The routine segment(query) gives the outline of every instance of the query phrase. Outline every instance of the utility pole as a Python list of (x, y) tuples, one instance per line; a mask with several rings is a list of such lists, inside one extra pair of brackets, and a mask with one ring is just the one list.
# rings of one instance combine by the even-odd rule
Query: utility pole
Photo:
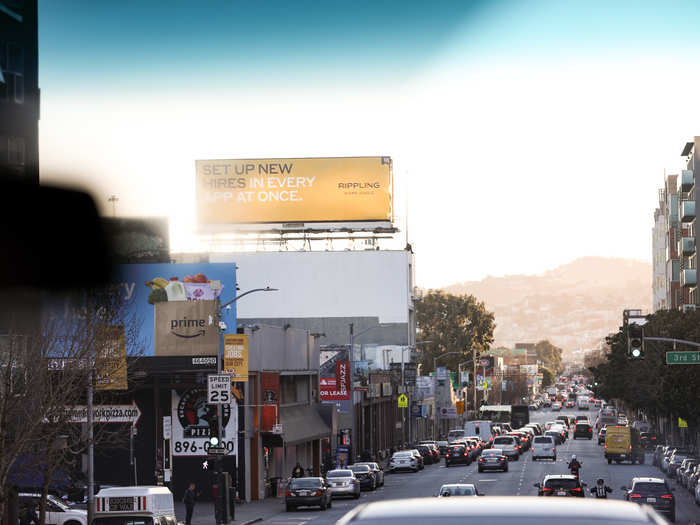
[(117, 195), (111, 195), (108, 199), (109, 202), (111, 202), (112, 206), (113, 213), (113, 217), (116, 217), (116, 202), (119, 201), (119, 198), (115, 196)]
[(91, 524), (94, 518), (94, 443), (93, 420), (93, 388), (94, 362), (89, 363), (87, 395), (87, 415), (88, 437), (88, 463), (87, 467), (88, 473), (88, 497), (87, 522)]
[(474, 417), (476, 420), (477, 414), (477, 393), (476, 382), (477, 370), (476, 351), (476, 347), (472, 347), (473, 355), (473, 372), (474, 394)]
[(350, 391), (351, 413), (351, 453), (352, 455), (351, 462), (354, 463), (356, 458), (356, 445), (357, 441), (356, 430), (356, 415), (354, 399), (354, 323), (349, 323), (350, 347), (349, 351), (350, 373)]

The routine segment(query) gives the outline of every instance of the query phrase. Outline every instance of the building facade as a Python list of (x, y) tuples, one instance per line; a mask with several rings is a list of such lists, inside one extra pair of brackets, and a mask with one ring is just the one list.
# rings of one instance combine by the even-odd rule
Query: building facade
[(667, 266), (666, 262), (667, 236), (667, 219), (665, 189), (659, 189), (659, 205), (654, 214), (654, 225), (652, 229), (652, 256), (653, 274), (652, 279), (653, 307), (653, 311), (661, 310), (667, 308), (667, 277), (666, 270)]
[(695, 176), (697, 165), (700, 165), (697, 161), (697, 157), (700, 153), (700, 137), (694, 137), (694, 141), (686, 143), (681, 153), (686, 167), (682, 172), (679, 191), (680, 201), (680, 218), (683, 230), (682, 236), (679, 240), (680, 263), (680, 282), (683, 292), (684, 301), (681, 307), (687, 309), (696, 307), (698, 303), (697, 282), (697, 232), (696, 225), (697, 193), (695, 187)]
[(40, 96), (38, 84), (38, 43), (37, 0), (0, 0), (0, 174), (33, 184), (39, 184), (39, 160), (38, 131)]

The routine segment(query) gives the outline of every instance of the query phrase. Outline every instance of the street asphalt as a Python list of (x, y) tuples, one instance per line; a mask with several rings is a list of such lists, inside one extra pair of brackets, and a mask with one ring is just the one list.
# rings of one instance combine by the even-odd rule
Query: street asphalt
[[(597, 478), (602, 477), (614, 492), (609, 496), (613, 499), (623, 499), (623, 492), (620, 487), (628, 484), (631, 478), (637, 476), (663, 477), (658, 468), (651, 465), (650, 453), (644, 465), (616, 464), (608, 465), (603, 456), (603, 445), (598, 446), (596, 436), (592, 440), (571, 438), (558, 447), (557, 462), (545, 460), (534, 462), (529, 450), (517, 461), (511, 462), (509, 473), (493, 472), (478, 473), (476, 463), (468, 466), (452, 466), (446, 469), (443, 462), (426, 466), (423, 471), (416, 473), (387, 474), (385, 486), (373, 492), (363, 492), (359, 500), (335, 499), (331, 509), (325, 511), (309, 508), (304, 508), (291, 512), (286, 512), (280, 500), (278, 514), (266, 517), (261, 523), (280, 525), (302, 525), (308, 523), (315, 525), (333, 524), (345, 513), (359, 504), (382, 500), (433, 496), (444, 483), (464, 482), (477, 484), (479, 491), (489, 496), (537, 496), (537, 489), (533, 485), (547, 474), (568, 473), (567, 464), (573, 453), (582, 462), (581, 479), (591, 487)], [(684, 524), (700, 522), (700, 507), (695, 506), (692, 498), (686, 489), (672, 483), (675, 488), (677, 523)], [(531, 412), (531, 421), (542, 423), (555, 419), (559, 413), (547, 410)], [(585, 413), (576, 411), (562, 411), (563, 415)], [(591, 494), (587, 493), (591, 500), (591, 504), (596, 504)], [(590, 411), (591, 417), (596, 412)]]

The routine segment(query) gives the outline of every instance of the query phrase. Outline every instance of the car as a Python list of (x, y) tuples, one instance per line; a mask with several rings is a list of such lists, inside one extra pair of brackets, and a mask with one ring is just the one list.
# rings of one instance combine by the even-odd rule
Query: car
[(571, 417), (568, 415), (561, 415), (559, 416), (555, 419), (559, 421), (568, 428), (570, 427), (573, 422)]
[(552, 429), (553, 430), (547, 430), (544, 434), (544, 436), (548, 436), (553, 438), (555, 442), (555, 445), (558, 445), (563, 444), (564, 440), (560, 432), (556, 430)]
[(416, 473), (420, 468), (419, 461), (411, 451), (403, 451), (395, 452), (390, 459), (388, 466), (388, 471), (394, 472), (404, 470), (410, 470)]
[(640, 439), (644, 448), (648, 450), (654, 450), (658, 442), (658, 435), (654, 432), (640, 432)]
[(439, 440), (437, 443), (440, 455), (443, 456), (448, 447), (448, 441)]
[(478, 454), (480, 454), (486, 447), (486, 445), (482, 439), (478, 436), (468, 436), (464, 439), (469, 440), (470, 440), (476, 443)]
[[(45, 523), (55, 525), (87, 525), (87, 511), (80, 509), (73, 509), (58, 498), (52, 495), (48, 495), (46, 503), (46, 516)], [(20, 517), (26, 508), (31, 505), (38, 509), (42, 494), (23, 492), (18, 494), (19, 510)]]
[(534, 484), (538, 489), (538, 496), (585, 497), (583, 488), (588, 484), (580, 482), (579, 478), (574, 475), (568, 474), (553, 474), (546, 475), (542, 481)]
[(355, 476), (360, 482), (360, 488), (372, 491), (376, 490), (377, 486), (377, 480), (373, 470), (366, 464), (358, 465), (360, 464), (354, 464), (346, 467), (353, 472)]
[(664, 524), (663, 519), (651, 508), (616, 500), (601, 500), (594, 503), (573, 499), (522, 497), (513, 496), (507, 497), (496, 496), (476, 498), (415, 498), (396, 500), (382, 500), (356, 506), (337, 521), (335, 525), (407, 525), (411, 524), (430, 525), (512, 525), (523, 520), (526, 524), (549, 525), (582, 525), (594, 523), (613, 525)]
[(481, 454), (482, 450), (478, 441), (474, 439), (464, 439), (464, 443), (468, 450), (472, 461), (475, 461), (478, 457)]
[(508, 459), (500, 448), (492, 448), (483, 452), (482, 454), (478, 459), (478, 472), (482, 472), (486, 470), (501, 470), (504, 472), (508, 472), (509, 467), (508, 463)]
[(607, 430), (607, 427), (602, 427), (598, 433), (598, 445), (601, 445), (605, 443), (605, 438)]
[(574, 424), (581, 423), (589, 423), (590, 425), (590, 421), (588, 415), (578, 415), (574, 417)]
[(335, 469), (328, 472), (327, 473), (325, 478), (330, 490), (332, 497), (350, 496), (356, 499), (360, 498), (360, 490), (361, 492), (360, 482), (351, 469)]
[(652, 455), (652, 464), (655, 466), (660, 467), (660, 461), (663, 456), (663, 451), (664, 453), (665, 446), (660, 444), (657, 444), (654, 449)]
[(463, 464), (467, 465), (471, 464), (472, 460), (469, 451), (465, 445), (457, 444), (448, 449), (445, 455), (445, 467), (456, 464)]
[(623, 498), (634, 503), (650, 505), (658, 512), (668, 517), (669, 521), (675, 522), (676, 513), (675, 506), (675, 498), (672, 493), (673, 489), (669, 487), (664, 479), (648, 477), (636, 477), (631, 480), (629, 487), (622, 486), (622, 489), (626, 491)]
[(546, 458), (555, 461), (557, 457), (556, 444), (554, 437), (546, 435), (535, 437), (531, 448), (532, 452), (532, 460), (535, 461)]
[[(503, 454), (510, 460), (514, 461), (518, 460), (521, 452), (520, 446), (515, 436), (499, 436), (494, 439), (493, 447), (501, 450)], [(484, 454), (482, 451), (482, 457)]]
[(436, 463), (440, 461), (440, 451), (436, 441), (428, 440), (423, 441), (419, 441), (418, 445), (426, 446), (430, 449), (433, 459), (433, 463)]
[(574, 430), (574, 434), (573, 436), (574, 440), (580, 437), (585, 438), (591, 440), (593, 436), (592, 433), (592, 426), (588, 423), (576, 423)]
[(285, 496), (285, 503), (287, 512), (292, 511), (301, 506), (318, 506), (322, 511), (332, 507), (332, 493), (330, 488), (323, 478), (317, 477), (303, 477), (301, 478), (293, 478), (287, 488)]
[(697, 463), (697, 460), (693, 458), (686, 458), (681, 464), (677, 471), (676, 475), (678, 482), (681, 486), (686, 487), (687, 485), (687, 478), (690, 471), (694, 468)]
[(558, 432), (563, 442), (567, 440), (569, 436), (569, 431), (567, 427), (566, 427), (562, 424), (558, 425), (552, 425), (549, 430), (551, 431), (552, 430)]
[(374, 462), (359, 462), (355, 465), (367, 465), (371, 468), (374, 473), (377, 480), (377, 486), (384, 486), (384, 472), (378, 463)]
[(566, 400), (565, 407), (568, 408), (574, 408), (575, 406), (575, 402), (572, 400), (568, 400), (567, 402)]
[(700, 463), (698, 463), (693, 470), (689, 473), (688, 478), (687, 486), (688, 490), (691, 494), (694, 494), (698, 481), (700, 477)]
[(677, 471), (683, 461), (689, 457), (686, 453), (680, 452), (674, 452), (670, 458), (668, 467), (667, 472), (670, 478), (676, 478)]
[(515, 431), (506, 435), (510, 436), (515, 437), (518, 448), (519, 453), (522, 454), (528, 448), (527, 437), (525, 434), (517, 431)]
[(432, 452), (430, 448), (426, 445), (416, 445), (416, 449), (421, 455), (425, 464), (432, 464), (437, 461)]
[(418, 466), (419, 470), (423, 470), (424, 468), (425, 462), (422, 454), (416, 449), (409, 449), (409, 450), (418, 461)]
[(535, 435), (542, 435), (543, 431), (543, 429), (541, 425), (537, 423), (530, 423), (524, 426), (527, 428), (531, 428), (534, 432)]
[(560, 402), (556, 401), (551, 404), (551, 410), (554, 411), (560, 411), (562, 407), (562, 406)]
[(440, 497), (465, 496), (484, 496), (480, 494), (476, 485), (469, 483), (455, 483), (453, 484), (446, 484), (442, 485), (437, 495), (435, 496)]

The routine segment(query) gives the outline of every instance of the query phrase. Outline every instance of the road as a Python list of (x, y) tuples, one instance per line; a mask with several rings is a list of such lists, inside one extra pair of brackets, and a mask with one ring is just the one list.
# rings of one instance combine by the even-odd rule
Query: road
[[(386, 475), (385, 486), (374, 492), (363, 492), (360, 500), (334, 500), (332, 509), (325, 511), (304, 508), (293, 512), (283, 512), (264, 522), (277, 525), (302, 525), (308, 523), (315, 525), (332, 524), (345, 513), (359, 504), (373, 501), (414, 497), (431, 496), (437, 492), (442, 484), (459, 482), (476, 483), (480, 491), (487, 495), (536, 496), (538, 490), (532, 485), (549, 473), (569, 473), (566, 466), (573, 453), (582, 462), (581, 479), (591, 487), (597, 478), (602, 477), (613, 490), (611, 499), (623, 499), (622, 485), (627, 485), (632, 477), (639, 476), (661, 477), (662, 473), (651, 464), (650, 455), (644, 465), (616, 464), (608, 465), (603, 456), (603, 448), (594, 440), (569, 440), (558, 448), (558, 461), (532, 461), (529, 450), (517, 461), (511, 463), (508, 473), (494, 472), (478, 473), (475, 462), (469, 466), (453, 466), (446, 470), (443, 462), (427, 466), (419, 473), (405, 473)], [(677, 499), (677, 523), (683, 524), (700, 522), (700, 508), (696, 507), (686, 489), (678, 486), (674, 493)], [(531, 421), (543, 423), (555, 419), (558, 413), (547, 410), (531, 412)], [(596, 503), (591, 498), (591, 505)]]

